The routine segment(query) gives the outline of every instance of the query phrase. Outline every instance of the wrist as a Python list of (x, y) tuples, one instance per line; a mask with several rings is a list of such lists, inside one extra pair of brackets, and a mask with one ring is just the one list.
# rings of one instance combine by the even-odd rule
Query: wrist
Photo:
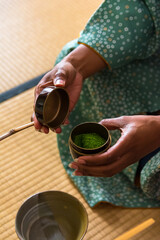
[(153, 116), (152, 118), (153, 122), (152, 120), (152, 126), (155, 126), (155, 134), (157, 137), (156, 136), (157, 139), (158, 147), (160, 147), (160, 115), (156, 116)]
[(68, 55), (64, 58), (64, 60), (71, 63), (76, 70), (78, 72), (82, 75), (83, 79), (84, 79), (103, 69), (107, 66), (103, 59), (95, 52), (88, 47), (84, 45), (80, 44), (79, 46)]

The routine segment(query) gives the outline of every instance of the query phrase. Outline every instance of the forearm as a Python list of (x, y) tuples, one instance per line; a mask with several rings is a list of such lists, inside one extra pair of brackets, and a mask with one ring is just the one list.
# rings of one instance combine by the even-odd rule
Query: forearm
[(83, 79), (84, 79), (105, 68), (107, 65), (101, 56), (96, 53), (95, 51), (84, 45), (80, 44), (79, 46), (68, 55), (64, 58), (64, 61), (70, 62), (75, 68), (83, 77)]

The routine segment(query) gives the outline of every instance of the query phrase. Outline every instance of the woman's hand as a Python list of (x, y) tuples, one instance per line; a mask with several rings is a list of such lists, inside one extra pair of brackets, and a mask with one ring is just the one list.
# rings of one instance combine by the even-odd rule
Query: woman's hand
[[(40, 93), (45, 87), (54, 85), (55, 86), (60, 87), (64, 87), (68, 93), (69, 95), (69, 99), (70, 103), (69, 107), (69, 111), (70, 113), (73, 109), (79, 98), (80, 94), (82, 88), (83, 80), (89, 76), (97, 72), (106, 67), (106, 63), (104, 61), (97, 53), (86, 46), (81, 44), (78, 47), (69, 54), (49, 72), (44, 76), (36, 87), (35, 90), (35, 103), (37, 98)], [(46, 126), (42, 126), (38, 121), (36, 118), (35, 114), (33, 114), (32, 119), (34, 120), (34, 124), (36, 129), (42, 132), (47, 133), (49, 132), (49, 130)], [(59, 129), (53, 130), (57, 132), (55, 133), (59, 133), (61, 132), (61, 128), (57, 128)], [(68, 120), (67, 118), (64, 124), (68, 124)]]
[(114, 130), (117, 129), (121, 131), (121, 136), (117, 142), (107, 152), (100, 154), (89, 156), (80, 157), (73, 162), (69, 166), (75, 170), (74, 175), (83, 176), (108, 177), (110, 177), (121, 171), (128, 166), (138, 161), (142, 158), (159, 147), (160, 147), (160, 116), (148, 116), (139, 115), (135, 116), (125, 116), (117, 118), (109, 119), (105, 119), (100, 122), (102, 124), (110, 130)]
[[(49, 72), (44, 76), (36, 87), (35, 90), (35, 103), (38, 96), (43, 89), (48, 86), (64, 87), (66, 90), (68, 94), (70, 99), (69, 112), (71, 112), (79, 98), (82, 87), (83, 78), (81, 74), (78, 72), (76, 70), (72, 64), (64, 60), (65, 61), (62, 61), (58, 64)], [(36, 129), (41, 131), (45, 133), (49, 133), (49, 129), (45, 126), (42, 126), (38, 121), (36, 118), (35, 113), (33, 118), (35, 127)], [(54, 129), (52, 130), (57, 132), (55, 133), (59, 133), (61, 132), (61, 128), (57, 128), (59, 129)], [(66, 119), (64, 124), (68, 124), (68, 119)]]

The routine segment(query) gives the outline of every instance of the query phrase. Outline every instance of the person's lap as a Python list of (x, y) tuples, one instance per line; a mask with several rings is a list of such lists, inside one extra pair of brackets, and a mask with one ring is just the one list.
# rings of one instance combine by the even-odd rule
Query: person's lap
[[(142, 206), (138, 199), (144, 199), (144, 205), (151, 204), (150, 200), (148, 200), (141, 190), (136, 188), (133, 180), (136, 173), (138, 163), (136, 163), (131, 166), (129, 171), (126, 170), (110, 178), (77, 177), (72, 177), (72, 170), (67, 166), (72, 160), (69, 151), (68, 142), (69, 134), (74, 126), (82, 122), (88, 121), (97, 122), (103, 119), (116, 117), (124, 115), (132, 115), (141, 112), (148, 112), (157, 110), (160, 104), (157, 97), (158, 81), (157, 79), (158, 73), (160, 77), (160, 64), (158, 60), (158, 55), (142, 61), (136, 61), (120, 69), (115, 69), (112, 71), (104, 70), (92, 76), (84, 81), (84, 83), (80, 98), (74, 110), (70, 115), (70, 124), (66, 126), (62, 127), (62, 133), (58, 135), (58, 145), (62, 162), (66, 170), (69, 175), (86, 198), (90, 205), (94, 205), (97, 202), (105, 200), (113, 203), (114, 204), (134, 207), (135, 206)], [(71, 51), (78, 46), (76, 39), (65, 46), (58, 57), (56, 63), (58, 62)], [(112, 139), (112, 145), (116, 142), (120, 135), (120, 133), (116, 131), (111, 131)], [(100, 189), (101, 194), (96, 198), (95, 189)], [(133, 192), (135, 196), (129, 203), (128, 196), (133, 196)], [(116, 197), (117, 194), (122, 195), (117, 202)], [(118, 187), (122, 191), (119, 193)]]

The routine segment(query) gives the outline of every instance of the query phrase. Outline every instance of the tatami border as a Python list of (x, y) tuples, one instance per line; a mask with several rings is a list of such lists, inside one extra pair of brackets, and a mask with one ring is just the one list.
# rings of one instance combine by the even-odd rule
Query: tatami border
[(33, 87), (37, 85), (37, 84), (41, 79), (44, 75), (46, 73), (42, 74), (30, 80), (19, 85), (4, 92), (0, 94), (0, 103), (1, 103), (21, 93), (27, 90), (28, 90)]

